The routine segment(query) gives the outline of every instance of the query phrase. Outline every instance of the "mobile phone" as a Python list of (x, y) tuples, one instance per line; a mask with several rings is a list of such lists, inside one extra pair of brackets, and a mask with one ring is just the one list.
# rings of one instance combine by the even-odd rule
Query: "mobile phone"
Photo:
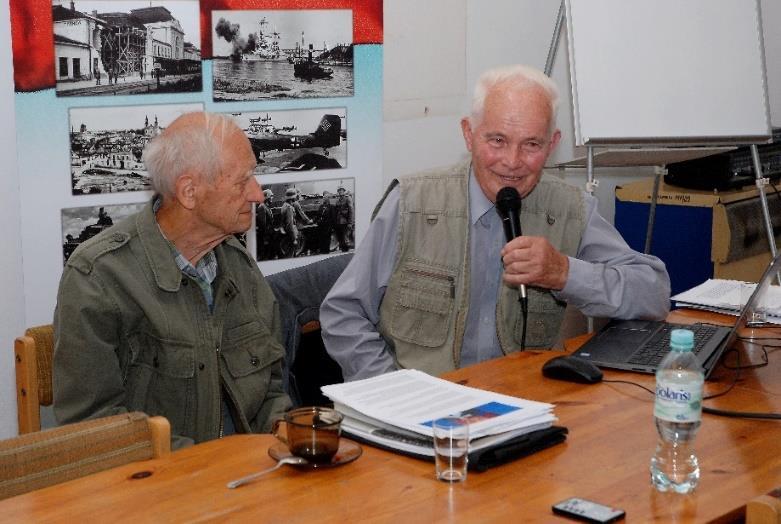
[(625, 515), (624, 511), (618, 508), (611, 507), (592, 501), (576, 497), (572, 497), (553, 505), (552, 510), (556, 514), (587, 522), (596, 523), (608, 523), (617, 521), (623, 519)]

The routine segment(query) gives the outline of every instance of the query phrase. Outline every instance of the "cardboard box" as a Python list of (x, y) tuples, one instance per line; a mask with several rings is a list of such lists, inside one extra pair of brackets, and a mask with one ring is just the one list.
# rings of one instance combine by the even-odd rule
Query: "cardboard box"
[[(661, 182), (658, 194), (655, 221), (650, 252), (664, 261), (670, 274), (673, 294), (689, 289), (709, 278), (722, 278), (752, 281), (758, 281), (771, 257), (758, 190), (755, 186), (731, 191), (713, 191), (691, 190), (668, 185)], [(644, 251), (648, 217), (653, 187), (653, 178), (647, 178), (616, 188), (616, 227), (633, 249)], [(774, 229), (781, 232), (781, 203), (772, 186), (767, 192)], [(781, 240), (780, 234), (775, 245)]]

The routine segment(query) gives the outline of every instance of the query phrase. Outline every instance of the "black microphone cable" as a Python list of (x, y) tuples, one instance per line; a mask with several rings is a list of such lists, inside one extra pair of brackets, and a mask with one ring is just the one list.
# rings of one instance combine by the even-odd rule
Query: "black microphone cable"
[[(519, 236), (522, 236), (520, 221), (521, 198), (516, 189), (508, 186), (500, 189), (496, 196), (495, 207), (501, 219), (507, 242)], [(528, 310), (528, 303), (527, 290), (525, 284), (520, 284), (518, 289), (523, 323), (521, 337), (521, 351), (525, 350), (525, 345)]]

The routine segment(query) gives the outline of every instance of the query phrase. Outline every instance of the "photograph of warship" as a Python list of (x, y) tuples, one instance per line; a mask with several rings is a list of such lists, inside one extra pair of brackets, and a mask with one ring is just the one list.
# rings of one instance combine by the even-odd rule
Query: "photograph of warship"
[(280, 34), (276, 30), (270, 31), (263, 26), (270, 25), (264, 16), (258, 24), (260, 29), (255, 33), (250, 33), (248, 37), (246, 46), (241, 54), (232, 55), (235, 59), (239, 57), (244, 61), (282, 61), (287, 60), (287, 56), (282, 53), (279, 43), (280, 39)]
[(215, 101), (235, 101), (269, 99), (334, 97), (352, 96), (354, 92), (352, 25), (352, 11), (345, 9), (327, 10), (212, 10), (213, 80), (213, 97)]

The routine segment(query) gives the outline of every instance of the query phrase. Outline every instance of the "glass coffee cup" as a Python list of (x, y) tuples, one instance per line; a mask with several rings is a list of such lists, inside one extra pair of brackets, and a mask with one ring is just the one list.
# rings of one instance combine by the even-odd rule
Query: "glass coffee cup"
[[(297, 408), (286, 413), (283, 420), (276, 421), (273, 428), (273, 435), (286, 444), (291, 454), (303, 458), (312, 464), (329, 464), (338, 450), (343, 416), (338, 412), (330, 408), (317, 406)], [(284, 433), (279, 432), (282, 424), (286, 425)]]

